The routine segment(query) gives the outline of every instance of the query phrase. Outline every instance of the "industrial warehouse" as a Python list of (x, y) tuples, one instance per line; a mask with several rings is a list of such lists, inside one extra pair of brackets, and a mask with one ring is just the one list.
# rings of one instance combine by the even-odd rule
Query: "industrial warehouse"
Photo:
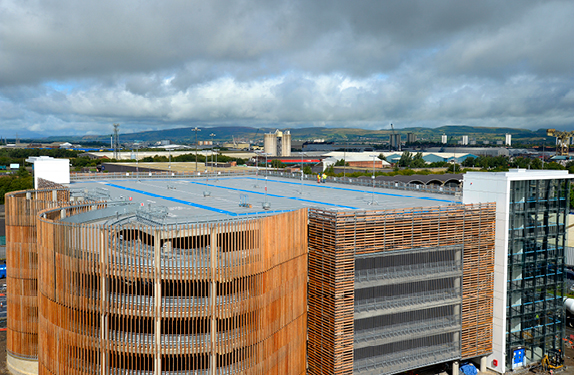
[(550, 350), (562, 350), (564, 331), (561, 290), (564, 276), (564, 247), (570, 176), (566, 171), (516, 171), (492, 173), (468, 173), (464, 176), (462, 197), (441, 189), (434, 192), (366, 187), (337, 182), (321, 183), (248, 173), (230, 176), (216, 174), (168, 178), (151, 174), (62, 179), (53, 167), (35, 165), (38, 180), (37, 190), (8, 193), (6, 199), (8, 314), (8, 365), (13, 373), (74, 374), (393, 374), (445, 363), (457, 374), (459, 363), (472, 361), (484, 372), (487, 368), (500, 373), (541, 360)]

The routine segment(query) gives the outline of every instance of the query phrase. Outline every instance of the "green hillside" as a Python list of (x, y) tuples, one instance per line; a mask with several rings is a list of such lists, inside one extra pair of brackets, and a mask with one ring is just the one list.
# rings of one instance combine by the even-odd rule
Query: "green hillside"
[[(401, 134), (404, 141), (408, 132), (415, 133), (419, 140), (431, 142), (439, 142), (442, 134), (446, 134), (451, 139), (458, 140), (463, 135), (468, 135), (470, 140), (475, 139), (479, 141), (487, 140), (492, 142), (504, 139), (507, 133), (512, 135), (513, 142), (530, 143), (539, 143), (544, 139), (546, 132), (545, 128), (534, 131), (524, 129), (460, 126), (452, 126), (433, 128), (415, 127), (394, 129)], [(307, 128), (284, 128), (280, 130), (290, 130), (294, 141), (304, 141), (318, 139), (323, 139), (327, 141), (363, 141), (368, 142), (387, 141), (391, 130), (373, 130), (350, 128), (309, 127)], [(262, 142), (264, 133), (274, 132), (276, 128), (256, 128), (235, 126), (237, 127), (220, 127), (202, 128), (197, 134), (197, 140), (231, 141), (234, 137), (238, 141)], [(188, 127), (124, 134), (120, 133), (120, 142), (142, 141), (147, 142), (156, 142), (162, 140), (169, 140), (173, 143), (194, 143), (196, 134), (192, 131), (193, 127)], [(58, 141), (65, 140), (79, 143), (96, 142), (109, 143), (110, 134), (79, 137), (50, 137), (49, 141)], [(211, 134), (216, 134), (212, 139)]]

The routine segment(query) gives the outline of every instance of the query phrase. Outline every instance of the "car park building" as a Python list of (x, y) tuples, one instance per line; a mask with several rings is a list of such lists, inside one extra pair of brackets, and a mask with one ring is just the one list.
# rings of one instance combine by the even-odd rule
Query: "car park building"
[(472, 359), (485, 367), (487, 355), (497, 355), (493, 346), (494, 296), (496, 204), (477, 198), (470, 205), (453, 195), (413, 191), (374, 189), (342, 184), (320, 184), (247, 174), (206, 180), (196, 177), (157, 179), (147, 174), (137, 179), (129, 174), (114, 180), (103, 174), (96, 181), (73, 178), (69, 187), (43, 183), (40, 190), (7, 194), (7, 224), (9, 275), (8, 363), (13, 372), (26, 363), (37, 362), (39, 374), (171, 374), (188, 373), (211, 374), (391, 374), (430, 365)]

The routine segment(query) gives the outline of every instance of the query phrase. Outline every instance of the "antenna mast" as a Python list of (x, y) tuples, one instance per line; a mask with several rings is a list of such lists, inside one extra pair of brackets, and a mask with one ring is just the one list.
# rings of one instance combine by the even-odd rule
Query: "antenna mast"
[(119, 138), (119, 128), (120, 124), (115, 123), (114, 125), (113, 123), (114, 131), (114, 146), (113, 144), (114, 152), (114, 159), (118, 160), (119, 158), (119, 151), (120, 147)]

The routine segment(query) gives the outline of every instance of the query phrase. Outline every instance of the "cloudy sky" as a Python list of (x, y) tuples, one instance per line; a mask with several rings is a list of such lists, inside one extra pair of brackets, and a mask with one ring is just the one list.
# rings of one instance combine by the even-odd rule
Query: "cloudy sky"
[(110, 134), (114, 121), (121, 124), (121, 133), (184, 126), (239, 125), (293, 128), (303, 126), (387, 128), (391, 122), (398, 127), (454, 124), (527, 128), (574, 128), (574, 1), (453, 1), (221, 0), (112, 0), (84, 1), (71, 0), (0, 0), (0, 137), (64, 134)]

